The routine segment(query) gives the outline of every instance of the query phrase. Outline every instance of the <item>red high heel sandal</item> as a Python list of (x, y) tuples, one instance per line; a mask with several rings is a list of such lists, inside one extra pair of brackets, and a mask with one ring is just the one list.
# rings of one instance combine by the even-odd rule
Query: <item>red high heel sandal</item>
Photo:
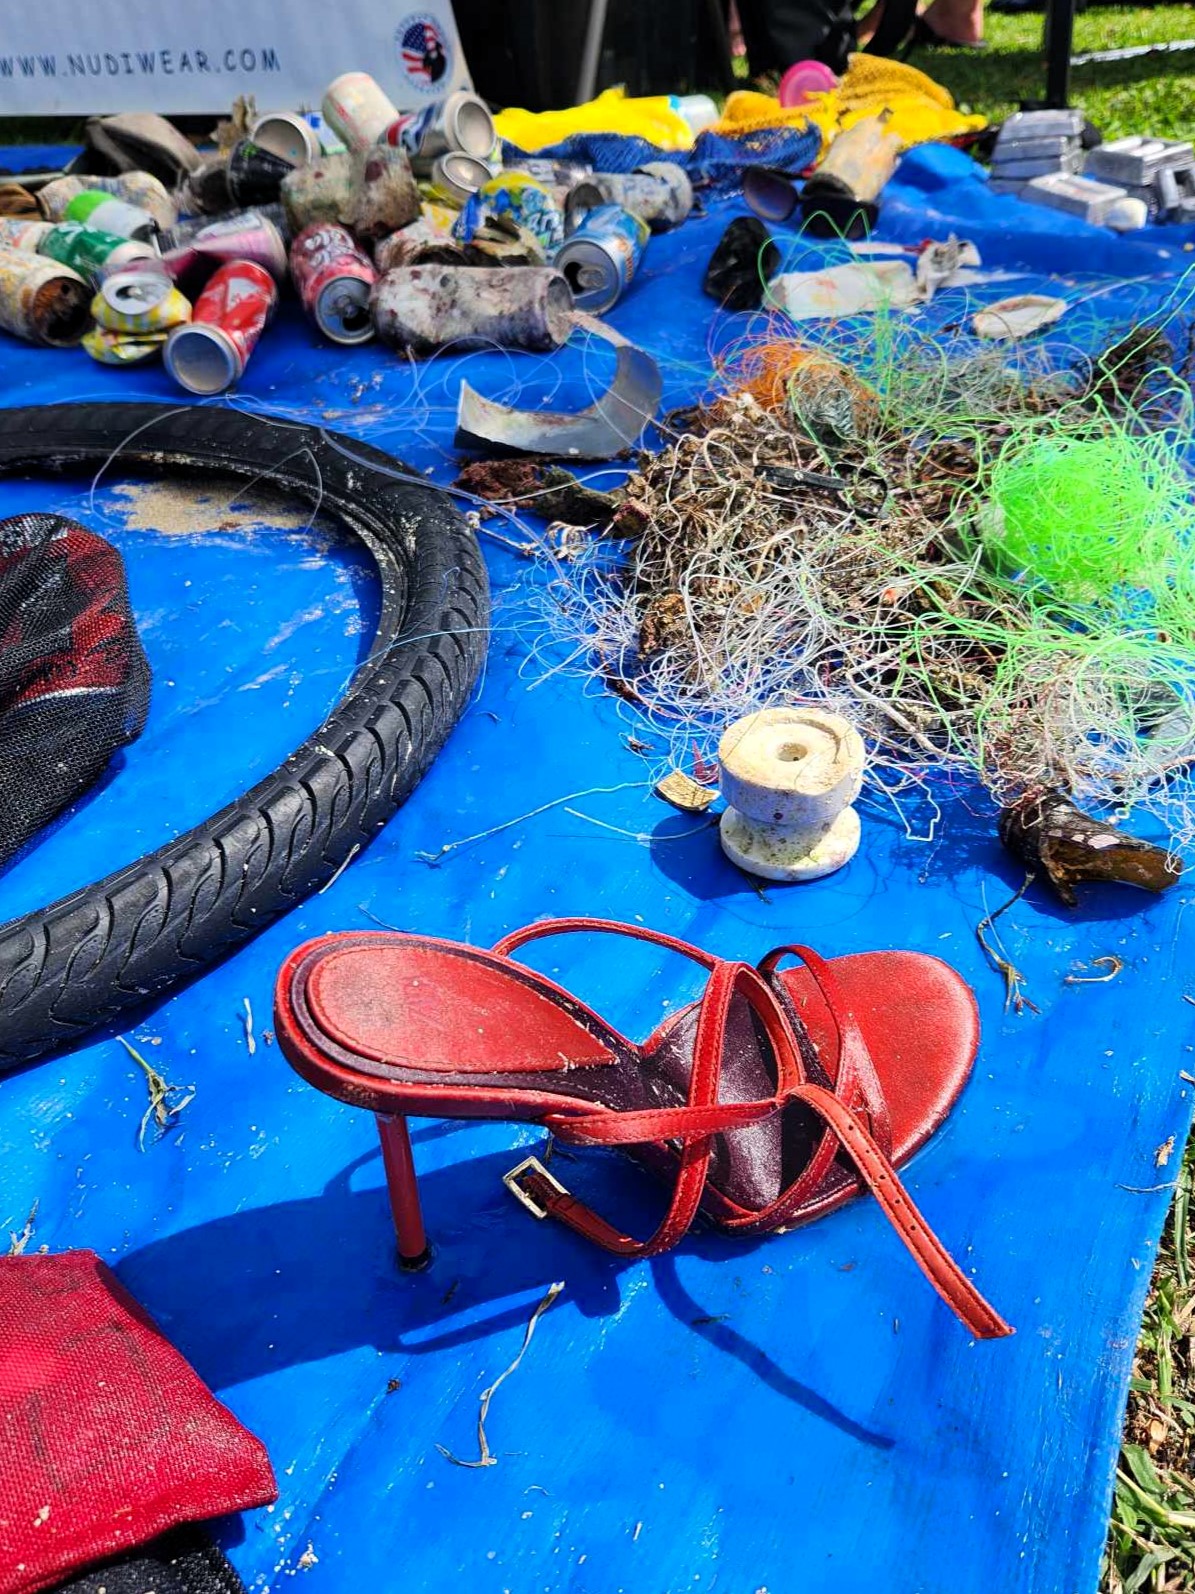
[[(747, 1235), (772, 1232), (814, 1219), (870, 1188), (928, 1280), (973, 1334), (986, 1339), (1013, 1332), (954, 1263), (918, 1213), (895, 1173), (942, 1123), (969, 1075), (978, 1044), (978, 1016), (971, 990), (953, 970), (935, 958), (910, 952), (874, 952), (825, 960), (801, 945), (774, 949), (756, 967), (720, 960), (668, 935), (614, 922), (581, 918), (540, 922), (507, 936), (491, 951), (399, 932), (326, 935), (295, 950), (278, 974), (275, 1007), (278, 1042), (293, 1067), (321, 1091), (377, 1113), (392, 1208), (403, 1265), (420, 1266), (429, 1258), (405, 1116), (532, 1120), (568, 1144), (622, 1147), (673, 1186), (668, 1210), (654, 1234), (641, 1242), (621, 1232), (575, 1198), (532, 1156), (506, 1175), (507, 1186), (536, 1217), (554, 1217), (609, 1252), (632, 1258), (656, 1255), (680, 1241), (700, 1212), (721, 1230)], [(665, 1021), (641, 1047), (628, 1040), (562, 988), (508, 955), (538, 937), (582, 930), (631, 936), (681, 953), (710, 971), (703, 997)], [(799, 958), (803, 967), (779, 970), (786, 957)]]

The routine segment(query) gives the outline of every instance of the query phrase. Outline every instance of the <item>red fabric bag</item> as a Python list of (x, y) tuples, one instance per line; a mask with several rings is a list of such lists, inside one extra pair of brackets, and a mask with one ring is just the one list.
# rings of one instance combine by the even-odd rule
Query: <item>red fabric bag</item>
[(0, 1594), (29, 1594), (58, 1582), (71, 1571), (136, 1547), (172, 1527), (271, 1502), (278, 1492), (266, 1450), (216, 1398), (93, 1252), (77, 1251), (58, 1255), (0, 1258)]

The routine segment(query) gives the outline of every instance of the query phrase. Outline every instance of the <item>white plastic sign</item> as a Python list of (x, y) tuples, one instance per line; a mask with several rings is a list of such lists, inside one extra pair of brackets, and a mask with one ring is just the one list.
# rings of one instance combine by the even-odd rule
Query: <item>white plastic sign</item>
[(166, 114), (227, 112), (236, 96), (253, 96), (259, 111), (318, 107), (325, 85), (344, 71), (365, 70), (377, 79), (400, 110), (416, 109), (469, 83), (450, 0), (209, 0), (183, 4), (167, 0), (0, 0), (0, 115), (78, 115), (149, 109)]

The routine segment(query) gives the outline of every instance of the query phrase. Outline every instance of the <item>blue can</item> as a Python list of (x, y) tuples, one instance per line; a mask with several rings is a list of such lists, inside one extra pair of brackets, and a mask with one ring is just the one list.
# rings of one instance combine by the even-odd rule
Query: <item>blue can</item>
[(649, 227), (640, 218), (618, 205), (606, 204), (589, 210), (555, 255), (553, 264), (567, 280), (577, 309), (600, 314), (615, 304), (632, 280), (641, 260), (649, 235)]

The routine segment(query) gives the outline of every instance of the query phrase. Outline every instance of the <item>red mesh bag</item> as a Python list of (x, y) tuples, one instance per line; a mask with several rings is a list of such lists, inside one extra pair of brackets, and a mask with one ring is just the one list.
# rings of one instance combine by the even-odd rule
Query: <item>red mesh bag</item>
[(58, 1582), (71, 1571), (142, 1544), (171, 1527), (270, 1502), (278, 1493), (265, 1448), (220, 1403), (93, 1252), (77, 1251), (60, 1255), (0, 1258), (0, 1594), (28, 1594)]

